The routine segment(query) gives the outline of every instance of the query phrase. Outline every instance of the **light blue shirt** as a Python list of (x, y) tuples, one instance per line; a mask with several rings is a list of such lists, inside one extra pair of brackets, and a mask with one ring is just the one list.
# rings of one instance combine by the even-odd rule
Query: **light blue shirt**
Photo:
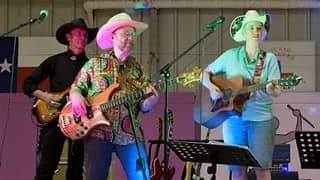
[[(237, 76), (241, 76), (242, 78), (250, 80), (252, 83), (254, 74), (258, 61), (258, 57), (260, 53), (261, 49), (256, 53), (253, 59), (249, 62), (247, 58), (244, 46), (240, 46), (226, 51), (210, 64), (208, 65), (208, 69), (214, 74), (224, 73), (227, 79), (230, 79)], [(272, 105), (273, 101), (271, 95), (267, 94), (265, 90), (257, 90), (245, 103), (244, 108), (242, 114), (242, 119), (246, 121), (262, 121), (269, 120), (273, 118), (272, 109)], [(260, 83), (268, 81), (280, 79), (280, 70), (277, 57), (271, 52), (267, 52), (264, 62), (263, 67), (260, 78)]]

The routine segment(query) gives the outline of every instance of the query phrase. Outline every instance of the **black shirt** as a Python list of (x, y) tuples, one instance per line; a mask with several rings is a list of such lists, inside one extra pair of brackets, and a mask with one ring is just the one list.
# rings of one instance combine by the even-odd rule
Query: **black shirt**
[(84, 53), (78, 55), (74, 55), (69, 49), (68, 51), (58, 54), (52, 56), (43, 61), (37, 68), (37, 69), (30, 74), (23, 82), (23, 89), (24, 93), (31, 97), (31, 93), (38, 89), (38, 85), (44, 80), (49, 77), (49, 92), (59, 92), (64, 90), (71, 86), (74, 79), (78, 72), (84, 64), (88, 59)]

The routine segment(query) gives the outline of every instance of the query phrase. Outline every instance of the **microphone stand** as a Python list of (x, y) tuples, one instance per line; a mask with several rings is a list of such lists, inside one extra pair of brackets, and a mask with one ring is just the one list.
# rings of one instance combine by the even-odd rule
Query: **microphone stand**
[(4, 33), (0, 35), (0, 37), (4, 37), (11, 33), (16, 31), (21, 28), (27, 25), (35, 23), (37, 20), (38, 19), (35, 19), (31, 18), (28, 22), (24, 23), (23, 23), (12, 29), (7, 32)]
[[(163, 179), (166, 180), (168, 179), (168, 158), (167, 154), (168, 148), (168, 111), (169, 113), (168, 104), (168, 84), (170, 77), (170, 67), (174, 64), (182, 57), (188, 52), (212, 33), (214, 32), (215, 28), (216, 27), (212, 27), (208, 28), (209, 32), (208, 32), (192, 45), (187, 49), (167, 64), (161, 69), (160, 68), (159, 74), (165, 78), (165, 84), (164, 82), (165, 88), (165, 98), (164, 121), (164, 147), (164, 175)], [(159, 75), (157, 74), (155, 74), (152, 79), (158, 79)]]
[(138, 159), (136, 161), (136, 171), (142, 171), (143, 179), (146, 180), (147, 180), (146, 170), (146, 166), (142, 157), (141, 150), (139, 146), (139, 143), (136, 130), (135, 121), (135, 117), (133, 111), (133, 105), (131, 101), (129, 99), (128, 102), (126, 104), (129, 111), (129, 114), (131, 126), (135, 140), (136, 147), (138, 156)]

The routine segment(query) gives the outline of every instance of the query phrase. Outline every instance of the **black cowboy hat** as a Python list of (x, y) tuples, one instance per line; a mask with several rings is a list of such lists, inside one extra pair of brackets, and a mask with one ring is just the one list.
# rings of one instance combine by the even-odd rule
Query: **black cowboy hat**
[(61, 44), (68, 45), (69, 43), (67, 39), (66, 38), (66, 34), (70, 32), (72, 29), (76, 28), (80, 28), (86, 30), (88, 34), (88, 44), (93, 40), (94, 40), (98, 31), (98, 28), (88, 28), (87, 24), (85, 22), (82, 18), (77, 18), (68, 23), (61, 25), (56, 32), (56, 37), (57, 41), (61, 43)]

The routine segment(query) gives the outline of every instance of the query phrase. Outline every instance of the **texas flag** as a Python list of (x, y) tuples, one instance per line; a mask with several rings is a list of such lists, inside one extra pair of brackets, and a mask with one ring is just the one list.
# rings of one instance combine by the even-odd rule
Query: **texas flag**
[(17, 82), (16, 84), (17, 74), (17, 67), (18, 61), (17, 63), (18, 57), (18, 38), (16, 37), (1, 37), (0, 40), (0, 93), (16, 92)]
[[(0, 93), (8, 93), (12, 92), (17, 93), (22, 93), (22, 84), (25, 78), (31, 74), (35, 69), (38, 66), (48, 57), (58, 53), (63, 52), (67, 49), (68, 46), (62, 45), (57, 42), (55, 37), (20, 37), (15, 38), (9, 37), (0, 38)], [(44, 82), (40, 84), (39, 88), (43, 90), (48, 90), (48, 81), (44, 81)]]

